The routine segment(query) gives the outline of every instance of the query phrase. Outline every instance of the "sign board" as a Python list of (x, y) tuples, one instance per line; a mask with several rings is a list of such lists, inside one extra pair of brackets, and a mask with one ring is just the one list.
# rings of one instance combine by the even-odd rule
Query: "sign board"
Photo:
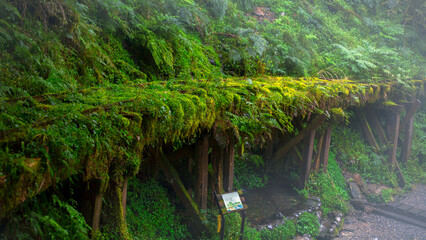
[(229, 212), (236, 211), (242, 209), (243, 209), (243, 204), (238, 193), (239, 192), (232, 192), (230, 193), (222, 194), (222, 198), (225, 204), (226, 208), (227, 211)]
[(233, 192), (221, 194), (215, 194), (219, 209), (223, 215), (224, 214), (240, 211), (247, 209), (247, 205), (245, 204), (245, 200), (243, 196), (243, 192), (241, 191), (235, 191), (237, 192)]

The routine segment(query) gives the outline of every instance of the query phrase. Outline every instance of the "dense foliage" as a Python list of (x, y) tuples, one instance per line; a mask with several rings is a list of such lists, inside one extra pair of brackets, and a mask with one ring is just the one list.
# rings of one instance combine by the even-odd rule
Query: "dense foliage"
[(47, 194), (43, 194), (36, 199), (33, 199), (27, 202), (22, 206), (18, 210), (7, 224), (2, 235), (0, 232), (0, 238), (6, 240), (10, 239), (13, 240), (17, 239), (21, 240), (28, 239), (63, 239), (88, 240), (89, 238), (90, 227), (86, 223), (82, 215), (76, 208), (76, 202), (69, 202), (63, 201), (56, 195), (47, 196)]
[[(240, 140), (269, 137), (272, 131), (292, 132), (295, 118), (306, 120), (314, 115), (342, 113), (346, 107), (384, 100), (403, 102), (423, 92), (425, 69), (425, 3), (418, 0), (402, 1), (380, 0), (284, 1), (270, 0), (48, 0), (0, 0), (0, 219), (21, 203), (60, 181), (78, 173), (86, 180), (101, 179), (113, 186), (119, 186), (124, 177), (134, 177), (142, 163), (145, 146), (160, 148), (162, 144), (177, 145), (192, 140), (204, 130), (212, 130), (218, 137), (228, 131)], [(17, 229), (21, 236), (71, 238), (85, 239), (89, 230), (73, 204), (54, 197), (43, 202), (47, 209), (36, 208), (29, 214), (18, 215), (10, 221), (24, 222), (33, 229)], [(392, 175), (374, 176), (370, 169), (379, 164), (382, 159), (366, 150), (362, 150), (355, 167), (374, 180), (395, 182)], [(250, 180), (250, 165), (261, 161), (241, 161), (237, 168), (241, 181), (259, 188), (266, 181), (263, 176)], [(162, 229), (168, 237), (185, 238), (184, 229), (178, 227)], [(152, 222), (137, 222), (137, 227), (130, 229), (137, 239), (139, 228), (161, 229)], [(150, 185), (164, 202), (170, 216), (173, 208), (168, 205), (163, 191), (154, 184)], [(130, 214), (146, 214), (146, 209), (132, 205)], [(415, 145), (414, 156), (424, 156), (420, 145)], [(323, 175), (323, 182), (338, 181), (331, 175)], [(147, 231), (148, 237), (159, 237), (160, 233)], [(61, 209), (64, 213), (54, 216), (53, 209)], [(286, 75), (292, 77), (264, 77), (263, 75)], [(371, 163), (363, 160), (368, 156), (375, 158)], [(352, 161), (351, 152), (348, 148), (348, 161)], [(143, 196), (134, 192), (135, 199)], [(254, 237), (258, 232), (248, 230)], [(134, 188), (142, 188), (136, 182)]]
[(392, 187), (398, 186), (396, 175), (391, 171), (389, 169), (386, 163), (387, 159), (385, 153), (385, 149), (380, 152), (375, 152), (363, 139), (359, 131), (343, 126), (338, 128), (333, 132), (332, 141), (332, 147), (337, 153), (339, 161), (343, 164), (344, 168), (354, 173), (359, 173), (364, 178), (373, 183), (382, 183)]

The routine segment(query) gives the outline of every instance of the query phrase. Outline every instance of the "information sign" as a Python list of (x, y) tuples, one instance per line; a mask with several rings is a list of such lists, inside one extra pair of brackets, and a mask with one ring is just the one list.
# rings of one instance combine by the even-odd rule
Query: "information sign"
[(225, 204), (226, 208), (227, 211), (229, 212), (236, 211), (242, 209), (243, 209), (243, 204), (239, 195), (238, 192), (232, 192), (230, 193), (222, 194), (222, 198)]

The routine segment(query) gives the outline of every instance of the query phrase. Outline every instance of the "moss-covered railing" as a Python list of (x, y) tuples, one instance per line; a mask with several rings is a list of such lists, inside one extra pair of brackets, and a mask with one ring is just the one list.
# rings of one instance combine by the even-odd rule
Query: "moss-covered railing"
[(237, 138), (252, 137), (278, 129), (284, 132), (291, 132), (293, 128), (292, 119), (307, 117), (313, 114), (344, 114), (344, 109), (350, 106), (359, 106), (369, 103), (381, 101), (391, 101), (401, 103), (423, 93), (425, 81), (411, 81), (404, 83), (357, 83), (347, 80), (325, 80), (313, 78), (295, 78), (261, 77), (254, 79), (245, 79), (241, 78), (212, 81), (189, 81), (147, 82), (136, 85), (114, 85), (106, 88), (86, 89), (78, 91), (16, 99), (1, 99), (0, 132), (0, 217), (4, 217), (10, 211), (28, 198), (32, 197), (52, 185), (77, 173), (83, 173), (85, 180), (93, 179), (114, 180), (121, 183), (124, 177), (134, 175), (143, 161), (142, 153), (145, 145), (159, 146), (165, 143), (178, 144), (195, 138), (201, 131), (216, 128), (233, 131)]

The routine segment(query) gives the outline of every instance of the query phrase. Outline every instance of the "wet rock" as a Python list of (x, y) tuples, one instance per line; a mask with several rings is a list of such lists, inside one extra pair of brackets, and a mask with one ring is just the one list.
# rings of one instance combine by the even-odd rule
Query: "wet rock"
[(275, 213), (272, 217), (274, 219), (283, 219), (284, 218), (284, 214), (280, 212)]
[(349, 182), (349, 186), (353, 199), (361, 201), (365, 201), (366, 199), (364, 195), (356, 182)]

